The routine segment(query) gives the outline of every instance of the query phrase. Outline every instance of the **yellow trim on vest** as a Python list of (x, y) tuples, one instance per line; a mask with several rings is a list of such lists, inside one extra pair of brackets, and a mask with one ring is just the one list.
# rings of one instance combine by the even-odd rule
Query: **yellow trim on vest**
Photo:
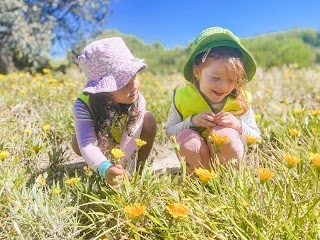
[[(116, 140), (117, 143), (120, 143), (122, 134), (125, 127), (126, 122), (127, 118), (127, 115), (126, 115), (120, 120), (121, 124), (121, 126), (120, 127), (116, 127), (115, 124), (115, 120), (117, 119), (117, 115), (116, 115), (113, 120), (112, 125), (110, 129), (110, 133), (112, 137)], [(84, 102), (91, 111), (92, 113), (91, 105), (90, 107), (89, 95), (86, 95), (82, 93), (77, 97), (80, 99)]]
[[(174, 103), (176, 108), (184, 120), (189, 117), (197, 114), (204, 111), (211, 111), (211, 108), (193, 84), (192, 84), (185, 87), (175, 90)], [(221, 111), (226, 112), (230, 112), (235, 115), (240, 115), (244, 113), (244, 110), (234, 98), (228, 95), (225, 105)], [(208, 135), (209, 129), (198, 128), (196, 129), (205, 139)], [(251, 94), (248, 92), (246, 92), (246, 96), (249, 101), (251, 101)]]

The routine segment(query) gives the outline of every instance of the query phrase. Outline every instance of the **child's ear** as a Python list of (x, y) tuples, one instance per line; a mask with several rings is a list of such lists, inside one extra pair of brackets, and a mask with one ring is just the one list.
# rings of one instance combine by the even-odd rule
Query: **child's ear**
[(198, 80), (200, 77), (200, 69), (197, 65), (193, 65), (193, 74)]

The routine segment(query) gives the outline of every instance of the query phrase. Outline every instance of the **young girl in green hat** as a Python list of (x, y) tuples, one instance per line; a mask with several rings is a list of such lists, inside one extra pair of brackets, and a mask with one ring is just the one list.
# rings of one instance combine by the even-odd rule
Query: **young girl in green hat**
[[(208, 169), (210, 168), (210, 159), (215, 159), (214, 156), (216, 154), (221, 164), (225, 164), (231, 159), (241, 159), (244, 154), (244, 146), (246, 143), (246, 135), (260, 139), (260, 132), (255, 121), (253, 111), (250, 105), (251, 101), (251, 94), (245, 91), (245, 86), (254, 76), (256, 69), (256, 65), (254, 59), (245, 47), (241, 45), (240, 40), (228, 30), (216, 27), (212, 27), (201, 32), (199, 36), (192, 41), (189, 47), (190, 54), (184, 67), (184, 76), (191, 84), (174, 91), (173, 101), (170, 109), (166, 128), (166, 132), (168, 137), (175, 135), (177, 141), (180, 145), (180, 155), (185, 158), (190, 174), (195, 168), (202, 167)], [(222, 139), (224, 143), (217, 143)]]

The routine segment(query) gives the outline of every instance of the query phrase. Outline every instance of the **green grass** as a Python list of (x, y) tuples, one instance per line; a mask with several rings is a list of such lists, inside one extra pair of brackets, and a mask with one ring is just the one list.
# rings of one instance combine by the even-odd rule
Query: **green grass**
[[(71, 169), (66, 167), (74, 157), (70, 148), (70, 140), (74, 130), (72, 111), (73, 102), (83, 87), (85, 81), (80, 75), (73, 72), (68, 75), (53, 73), (33, 76), (23, 73), (16, 73), (0, 76), (1, 85), (0, 94), (0, 152), (7, 151), (11, 154), (0, 161), (0, 239), (215, 239), (320, 239), (319, 215), (320, 211), (319, 169), (309, 157), (309, 153), (320, 153), (320, 86), (318, 82), (320, 78), (320, 68), (306, 69), (298, 69), (294, 66), (279, 68), (259, 69), (254, 80), (247, 86), (253, 93), (253, 108), (264, 139), (260, 144), (247, 147), (245, 158), (239, 162), (239, 167), (235, 168), (232, 163), (226, 168), (218, 166), (215, 170), (219, 177), (210, 180), (204, 188), (199, 180), (185, 175), (171, 175), (165, 172), (153, 173), (149, 162), (140, 175), (128, 176), (118, 191), (110, 187), (96, 174), (82, 168)], [(147, 106), (156, 116), (159, 126), (155, 146), (169, 146), (163, 129), (170, 105), (172, 91), (175, 87), (183, 85), (182, 76), (155, 76), (145, 73), (139, 77), (143, 86), (141, 90), (147, 99)], [(173, 219), (165, 207), (174, 202), (182, 203), (189, 208), (189, 215), (185, 218)], [(132, 220), (123, 208), (133, 203), (139, 203), (146, 206), (145, 214)], [(258, 171), (260, 167), (268, 168), (275, 174), (264, 184), (260, 184)], [(301, 162), (289, 169), (284, 159), (284, 153), (300, 158)], [(64, 180), (80, 178), (80, 181), (68, 185)], [(300, 133), (296, 136), (290, 135), (290, 129), (296, 129)], [(157, 156), (154, 152), (150, 160), (156, 160)], [(50, 125), (49, 129), (42, 129), (46, 125)]]

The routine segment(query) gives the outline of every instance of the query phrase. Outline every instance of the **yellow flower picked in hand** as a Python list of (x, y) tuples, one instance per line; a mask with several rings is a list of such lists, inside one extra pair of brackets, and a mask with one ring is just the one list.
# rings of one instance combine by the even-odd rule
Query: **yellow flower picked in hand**
[(111, 151), (112, 156), (113, 154), (114, 159), (114, 163), (117, 164), (121, 161), (118, 160), (125, 156), (125, 153), (119, 148), (113, 148)]
[(176, 219), (179, 218), (183, 218), (188, 217), (189, 213), (189, 208), (183, 204), (177, 203), (173, 203), (171, 204), (166, 206), (166, 208), (169, 213), (172, 217)]
[(130, 216), (131, 218), (135, 218), (139, 216), (144, 213), (146, 208), (145, 205), (137, 203), (136, 203), (129, 205), (125, 207), (124, 212)]

